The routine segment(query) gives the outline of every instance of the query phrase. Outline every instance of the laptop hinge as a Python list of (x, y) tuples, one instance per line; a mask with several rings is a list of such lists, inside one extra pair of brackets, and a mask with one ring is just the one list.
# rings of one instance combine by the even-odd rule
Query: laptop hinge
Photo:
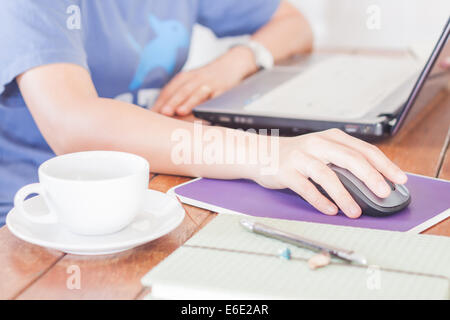
[(390, 119), (387, 123), (391, 130), (396, 124), (398, 119), (397, 118), (394, 118)]
[(382, 113), (377, 116), (379, 117), (383, 117), (385, 118), (383, 122), (383, 124), (389, 131), (390, 132), (397, 122), (398, 117), (398, 113)]

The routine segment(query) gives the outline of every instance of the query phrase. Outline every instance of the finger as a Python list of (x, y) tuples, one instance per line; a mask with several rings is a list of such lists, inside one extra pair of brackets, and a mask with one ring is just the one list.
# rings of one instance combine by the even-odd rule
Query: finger
[(215, 98), (215, 97), (219, 96), (225, 92), (227, 90), (220, 89), (222, 90), (218, 90), (214, 91), (211, 95), (211, 98)]
[(285, 180), (284, 182), (286, 186), (302, 197), (306, 201), (311, 204), (314, 208), (327, 215), (337, 215), (338, 209), (333, 203), (320, 193), (314, 185), (305, 177), (296, 171), (294, 174), (290, 174)]
[(406, 183), (407, 179), (406, 174), (391, 161), (383, 152), (373, 145), (351, 136), (337, 129), (332, 129), (324, 132), (326, 137), (336, 142), (340, 143), (358, 151), (383, 175), (394, 183), (402, 184)]
[(346, 146), (325, 140), (321, 144), (320, 150), (317, 154), (312, 154), (324, 162), (329, 162), (346, 169), (350, 171), (358, 178), (365, 183), (367, 187), (373, 191), (378, 197), (385, 198), (390, 194), (391, 190), (385, 179), (383, 177), (367, 160), (364, 156), (357, 151)]
[(155, 103), (155, 107), (157, 108), (161, 108), (174, 94), (180, 86), (181, 86), (191, 78), (190, 73), (186, 72), (183, 72), (178, 74), (167, 83), (162, 89)]
[(160, 112), (171, 117), (174, 114), (176, 109), (181, 106), (184, 102), (188, 100), (191, 95), (195, 92), (199, 85), (196, 81), (190, 81), (181, 86), (173, 96), (163, 105)]
[(168, 101), (175, 93), (180, 87), (192, 78), (191, 74), (187, 72), (183, 72), (178, 74), (165, 85), (161, 91), (156, 101), (152, 110), (159, 112), (160, 110)]
[(212, 89), (209, 86), (205, 85), (201, 85), (201, 86), (197, 88), (189, 98), (181, 105), (176, 109), (176, 113), (179, 115), (186, 115), (190, 113), (194, 107), (195, 107), (205, 101), (208, 100), (212, 93)]
[(440, 62), (440, 64), (441, 68), (446, 69), (450, 68), (450, 56), (449, 56), (445, 58)]
[[(326, 165), (322, 162), (316, 159), (310, 158), (305, 159), (297, 158), (295, 166), (303, 175), (310, 178), (322, 187), (335, 202), (340, 209), (349, 217), (356, 218), (361, 215), (361, 209), (342, 184), (336, 174)], [(304, 161), (307, 161), (306, 166)]]

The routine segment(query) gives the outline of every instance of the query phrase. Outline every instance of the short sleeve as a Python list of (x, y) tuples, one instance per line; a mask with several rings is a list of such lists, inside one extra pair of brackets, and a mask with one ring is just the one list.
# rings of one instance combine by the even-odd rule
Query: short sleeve
[[(34, 67), (52, 63), (72, 63), (80, 65), (87, 69), (87, 60), (83, 45), (82, 24), (75, 25), (68, 23), (68, 19), (74, 19), (73, 14), (81, 14), (77, 1), (60, 0), (56, 1), (52, 0), (15, 0), (13, 1), (2, 1), (0, 8), (0, 41), (2, 49), (0, 51), (0, 95), (4, 92), (6, 85), (11, 82), (20, 74)], [(80, 16), (77, 21), (82, 21)]]
[(269, 21), (279, 6), (280, 0), (228, 0), (224, 1), (208, 0), (200, 0), (197, 22), (211, 29), (218, 37), (252, 34)]

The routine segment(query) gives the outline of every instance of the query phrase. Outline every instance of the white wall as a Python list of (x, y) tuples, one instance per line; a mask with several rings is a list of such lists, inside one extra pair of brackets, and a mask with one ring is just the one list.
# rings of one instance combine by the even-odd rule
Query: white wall
[[(320, 48), (327, 47), (378, 48), (401, 49), (409, 47), (420, 51), (421, 54), (427, 55), (435, 42), (450, 14), (450, 0), (289, 0), (305, 14), (313, 28), (315, 36), (315, 46)], [(235, 39), (216, 39), (210, 31), (200, 26), (195, 26), (191, 52), (186, 68), (191, 68), (199, 66), (209, 61), (226, 50)]]
[[(317, 38), (317, 45), (322, 46), (390, 47), (394, 48), (405, 47), (416, 44), (427, 44), (436, 40), (450, 14), (450, 1), (446, 0), (294, 0), (293, 2), (310, 20)], [(379, 29), (374, 28), (373, 20), (379, 11)]]

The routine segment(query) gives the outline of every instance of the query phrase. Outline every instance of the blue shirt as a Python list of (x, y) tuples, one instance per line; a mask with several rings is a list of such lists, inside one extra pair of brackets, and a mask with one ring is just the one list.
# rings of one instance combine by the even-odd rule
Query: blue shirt
[(15, 192), (24, 185), (38, 181), (37, 173), (38, 165), (55, 155), (41, 134), (24, 102), (15, 80), (18, 75), (36, 66), (53, 63), (72, 63), (82, 66), (89, 71), (98, 93), (101, 97), (122, 99), (143, 106), (147, 104), (146, 99), (152, 95), (152, 89), (161, 88), (183, 67), (188, 53), (192, 28), (195, 23), (199, 23), (211, 29), (219, 37), (253, 33), (268, 21), (278, 7), (279, 0), (106, 0), (14, 0), (1, 2), (0, 8), (0, 140), (0, 226), (4, 224), (6, 214), (11, 208)]

